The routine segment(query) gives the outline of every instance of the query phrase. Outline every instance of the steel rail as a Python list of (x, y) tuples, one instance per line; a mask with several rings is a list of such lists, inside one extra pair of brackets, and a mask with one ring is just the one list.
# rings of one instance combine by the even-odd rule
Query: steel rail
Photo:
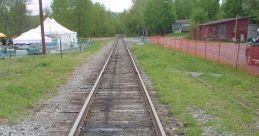
[(146, 98), (149, 106), (150, 106), (151, 110), (151, 114), (150, 114), (152, 118), (153, 123), (155, 126), (157, 135), (162, 136), (166, 136), (166, 134), (163, 127), (161, 122), (159, 118), (153, 103), (152, 102), (152, 101), (147, 90), (142, 78), (138, 69), (131, 53), (127, 45), (127, 43), (123, 38), (123, 42), (125, 47), (126, 48), (129, 55), (131, 59), (131, 61), (134, 66), (136, 72), (138, 76), (138, 78), (145, 93)]
[(111, 52), (110, 53), (108, 58), (105, 63), (105, 64), (102, 69), (93, 87), (86, 100), (85, 101), (85, 102), (81, 110), (80, 111), (78, 116), (73, 126), (68, 135), (69, 136), (78, 136), (80, 133), (81, 128), (80, 128), (83, 124), (84, 123), (84, 119), (85, 119), (88, 113), (92, 102), (94, 98), (95, 93), (96, 95), (96, 90), (101, 80), (101, 78), (104, 73), (106, 68), (117, 45), (119, 40), (119, 38), (117, 37), (114, 43), (115, 43), (113, 47)]

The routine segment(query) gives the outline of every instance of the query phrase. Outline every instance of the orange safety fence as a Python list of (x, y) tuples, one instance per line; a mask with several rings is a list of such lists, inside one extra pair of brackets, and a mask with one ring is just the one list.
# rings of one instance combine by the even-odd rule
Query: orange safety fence
[(233, 43), (229, 43), (218, 41), (208, 41), (192, 40), (183, 38), (165, 37), (157, 36), (153, 36), (151, 37), (150, 38), (150, 42), (156, 44), (169, 48), (173, 48), (177, 50), (177, 51), (181, 51), (194, 56), (198, 56), (207, 60), (211, 60), (216, 61), (219, 63), (226, 64), (242, 70), (245, 70), (253, 74), (258, 75), (259, 75), (259, 65), (258, 61), (255, 65), (247, 65), (246, 60), (245, 53), (247, 45), (244, 43), (239, 43), (237, 44)]

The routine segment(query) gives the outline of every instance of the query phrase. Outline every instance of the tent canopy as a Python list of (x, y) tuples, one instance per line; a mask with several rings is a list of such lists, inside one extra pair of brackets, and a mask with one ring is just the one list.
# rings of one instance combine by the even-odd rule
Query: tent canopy
[[(13, 43), (16, 44), (26, 44), (37, 43), (41, 43), (41, 34), (36, 31), (34, 30), (36, 29), (32, 29), (22, 34), (14, 39), (13, 38)], [(52, 42), (52, 39), (48, 37), (45, 36), (45, 42), (49, 43)]]
[[(59, 41), (57, 45), (59, 48), (59, 43), (62, 43), (62, 45), (64, 49), (72, 47), (77, 47), (77, 33), (66, 28), (60, 24), (55, 20), (50, 18), (46, 18), (44, 21), (44, 25), (45, 37), (46, 43), (52, 42), (53, 37), (54, 38), (59, 40), (60, 42)], [(38, 26), (38, 27), (22, 34), (22, 35), (14, 39), (13, 41), (15, 44), (19, 43), (21, 44), (26, 43), (24, 44), (35, 43), (40, 43), (41, 41), (41, 26)]]
[[(61, 41), (63, 48), (70, 48), (70, 46), (78, 46), (77, 43), (77, 32), (72, 31), (66, 28), (60, 24), (55, 20), (50, 18), (46, 18), (44, 21), (44, 27), (45, 35), (50, 36), (48, 37), (59, 39), (57, 40)], [(39, 25), (35, 30), (40, 33), (41, 32), (41, 28)]]
[[(57, 34), (55, 35), (71, 34), (75, 34), (77, 33), (66, 28), (60, 24), (55, 20), (54, 19), (46, 18), (44, 21), (44, 30), (46, 35), (52, 35)], [(41, 29), (39, 25), (36, 29), (37, 32), (41, 32)]]
[(6, 35), (0, 32), (0, 38), (2, 38), (6, 37)]

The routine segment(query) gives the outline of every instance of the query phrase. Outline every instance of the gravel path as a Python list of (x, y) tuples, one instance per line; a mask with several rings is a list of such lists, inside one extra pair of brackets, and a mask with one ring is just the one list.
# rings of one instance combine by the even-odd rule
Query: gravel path
[(55, 91), (50, 91), (49, 96), (47, 100), (43, 100), (33, 109), (32, 114), (26, 117), (25, 119), (18, 123), (12, 124), (7, 124), (0, 126), (0, 136), (43, 136), (48, 135), (49, 130), (59, 122), (63, 122), (66, 118), (62, 112), (71, 101), (69, 99), (73, 91), (80, 90), (80, 86), (86, 82), (87, 78), (90, 78), (91, 74), (102, 65), (105, 61), (110, 51), (112, 46), (112, 42), (110, 42), (95, 54), (87, 58), (84, 64), (75, 69), (75, 70), (71, 75), (65, 85), (61, 86)]

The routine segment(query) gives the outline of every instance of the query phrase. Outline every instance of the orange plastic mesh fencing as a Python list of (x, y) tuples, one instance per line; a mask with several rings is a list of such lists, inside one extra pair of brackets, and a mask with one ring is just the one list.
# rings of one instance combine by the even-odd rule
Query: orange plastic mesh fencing
[(247, 65), (246, 60), (245, 53), (247, 45), (242, 43), (237, 44), (233, 43), (229, 43), (217, 41), (205, 41), (193, 40), (182, 38), (174, 38), (168, 37), (152, 36), (154, 37), (150, 37), (150, 42), (156, 44), (158, 44), (167, 48), (173, 48), (177, 50), (177, 51), (181, 51), (191, 55), (203, 58), (207, 60), (210, 60), (215, 61), (219, 63), (229, 65), (233, 67), (248, 71), (249, 72), (256, 75), (259, 75), (259, 65), (258, 61), (257, 64), (253, 65)]

